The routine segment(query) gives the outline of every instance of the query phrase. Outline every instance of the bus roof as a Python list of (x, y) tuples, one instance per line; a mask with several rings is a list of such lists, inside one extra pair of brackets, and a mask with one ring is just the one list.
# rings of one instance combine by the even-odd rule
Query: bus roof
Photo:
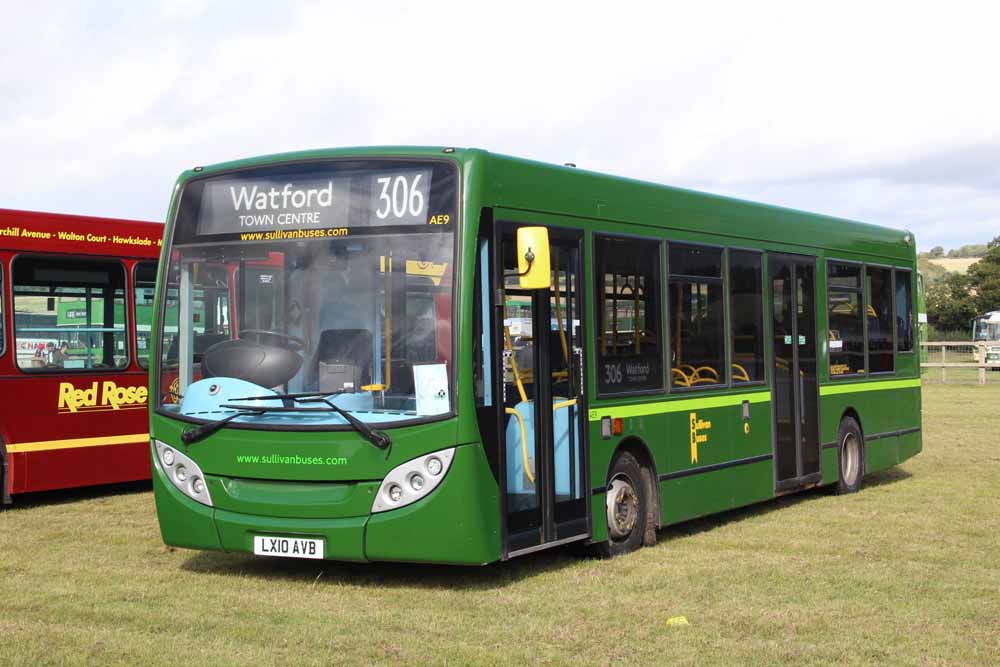
[(163, 223), (7, 209), (0, 209), (0, 250), (147, 258), (158, 258), (162, 243)]
[(631, 224), (727, 237), (737, 246), (742, 238), (749, 247), (762, 242), (800, 246), (804, 249), (822, 248), (842, 253), (847, 260), (853, 255), (894, 259), (914, 263), (915, 241), (911, 232), (834, 217), (611, 175), (488, 152), (482, 149), (409, 146), (373, 146), (314, 150), (261, 156), (197, 168), (181, 175), (179, 182), (209, 173), (295, 160), (355, 157), (387, 157), (451, 158), (467, 164), (482, 184), (481, 198), (485, 205)]

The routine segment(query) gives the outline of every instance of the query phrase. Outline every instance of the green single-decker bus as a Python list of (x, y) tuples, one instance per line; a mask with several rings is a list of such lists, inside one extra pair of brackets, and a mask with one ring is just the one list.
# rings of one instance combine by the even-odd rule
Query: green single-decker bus
[(157, 280), (151, 356), (150, 433), (155, 499), (163, 540), (171, 546), (272, 556), (342, 560), (485, 564), (572, 542), (610, 556), (652, 544), (663, 526), (826, 484), (846, 493), (858, 491), (865, 475), (900, 463), (922, 450), (915, 240), (908, 232), (469, 149), (410, 146), (305, 151), (195, 168), (180, 175), (172, 197)]

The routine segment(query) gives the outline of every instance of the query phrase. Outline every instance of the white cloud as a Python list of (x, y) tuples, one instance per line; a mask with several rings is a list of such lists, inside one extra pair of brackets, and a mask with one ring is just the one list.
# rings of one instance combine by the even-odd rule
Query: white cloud
[(999, 17), (992, 4), (949, 4), (946, 11), (899, 3), (842, 3), (820, 7), (803, 3), (676, 3), (618, 4), (511, 2), (480, 7), (471, 3), (303, 3), (274, 5), (186, 0), (148, 9), (86, 3), (36, 9), (13, 7), (0, 31), (0, 205), (162, 220), (172, 180), (185, 167), (262, 153), (323, 146), (389, 143), (469, 145), (689, 187), (913, 229), (922, 247), (982, 241), (1000, 231), (1000, 178), (987, 170), (1000, 159), (1000, 88), (992, 84), (998, 53), (992, 33)]

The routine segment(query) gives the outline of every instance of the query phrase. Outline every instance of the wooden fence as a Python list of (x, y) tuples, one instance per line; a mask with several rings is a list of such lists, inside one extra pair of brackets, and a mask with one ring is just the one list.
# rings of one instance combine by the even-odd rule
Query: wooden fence
[[(1000, 341), (993, 342), (921, 342), (921, 362), (922, 376), (925, 381), (948, 383), (970, 383), (987, 384), (987, 382), (1000, 382)], [(937, 372), (930, 369), (940, 369), (940, 377)]]

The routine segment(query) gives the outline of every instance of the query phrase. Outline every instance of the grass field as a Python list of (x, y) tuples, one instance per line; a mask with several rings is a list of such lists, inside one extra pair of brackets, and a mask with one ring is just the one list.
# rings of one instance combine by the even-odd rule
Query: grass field
[[(482, 568), (327, 564), (164, 549), (160, 541), (151, 494), (146, 487), (34, 497), (0, 514), (0, 664), (298, 665), (345, 664), (454, 665), (847, 664), (1000, 665), (1000, 386), (936, 386), (924, 392), (924, 453), (895, 469), (868, 477), (860, 494), (842, 497), (818, 490), (662, 530), (657, 546), (611, 561), (581, 559), (564, 550)], [(675, 616), (685, 616), (689, 625), (667, 624)]]

